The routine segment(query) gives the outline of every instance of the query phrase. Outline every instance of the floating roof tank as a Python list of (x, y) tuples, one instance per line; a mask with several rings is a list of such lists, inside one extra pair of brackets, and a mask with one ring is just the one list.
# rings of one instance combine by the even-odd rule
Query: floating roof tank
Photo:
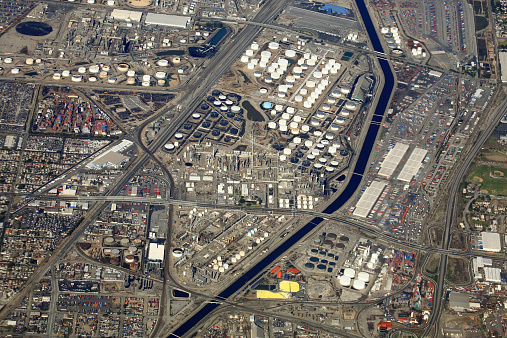
[(353, 284), (353, 288), (357, 290), (364, 290), (366, 286), (364, 281), (356, 279), (357, 280), (354, 280)]
[(356, 273), (355, 274), (355, 270), (351, 268), (345, 268), (344, 271), (344, 276), (346, 276), (350, 278), (354, 278)]
[(365, 282), (366, 283), (370, 281), (370, 277), (369, 273), (365, 272), (359, 272), (357, 278), (357, 279)]
[(347, 276), (340, 276), (339, 279), (340, 284), (345, 287), (349, 287), (351, 284), (351, 278)]

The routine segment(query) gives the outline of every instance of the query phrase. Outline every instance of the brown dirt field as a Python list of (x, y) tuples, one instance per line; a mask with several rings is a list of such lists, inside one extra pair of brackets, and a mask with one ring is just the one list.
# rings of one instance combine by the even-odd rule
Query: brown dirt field
[(496, 169), (493, 173), (494, 175), (499, 176), (504, 176), (504, 173), (501, 171), (496, 171)]
[(466, 250), (467, 248), (467, 240), (465, 235), (461, 232), (454, 232), (451, 237), (450, 248), (453, 249), (462, 250)]
[(474, 182), (479, 182), (479, 183), (483, 182), (483, 179), (482, 178), (478, 176), (474, 176), (473, 179)]
[(489, 194), (489, 191), (484, 189), (481, 189), (480, 192), (484, 194)]
[(439, 247), (441, 243), (443, 234), (443, 232), (442, 228), (438, 227), (434, 227), (430, 229), (431, 238), (431, 242), (434, 247)]
[(507, 163), (507, 156), (500, 154), (484, 154), (483, 156), (482, 154), (483, 160), (493, 162), (500, 162)]
[(456, 284), (466, 284), (470, 282), (470, 277), (468, 265), (468, 261), (464, 259), (459, 257), (451, 256), (449, 259), (448, 267), (446, 275), (447, 279), (450, 282)]

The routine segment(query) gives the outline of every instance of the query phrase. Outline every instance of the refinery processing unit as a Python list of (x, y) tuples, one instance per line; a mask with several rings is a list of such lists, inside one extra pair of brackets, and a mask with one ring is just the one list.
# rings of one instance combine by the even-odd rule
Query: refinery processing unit
[(507, 217), (507, 50), (506, 36), (507, 0), (334, 0), (327, 2), (292, 0), (191, 0), (0, 0), (0, 322), (1, 337), (387, 337), (505, 337), (507, 313), (506, 221)]

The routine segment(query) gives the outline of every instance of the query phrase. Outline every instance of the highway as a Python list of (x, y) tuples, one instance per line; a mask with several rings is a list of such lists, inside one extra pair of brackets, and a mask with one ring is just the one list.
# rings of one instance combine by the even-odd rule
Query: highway
[[(490, 123), (487, 123), (487, 128), (481, 133), (473, 147), (469, 152), (461, 165), (457, 167), (453, 183), (449, 191), (449, 201), (447, 205), (445, 225), (441, 249), (448, 250), (451, 238), (451, 232), (454, 214), (458, 207), (459, 186), (470, 165), (475, 157), (479, 152), (484, 144), (492, 133), (501, 119), (504, 115), (507, 108), (507, 101), (504, 101), (496, 110), (492, 115)], [(449, 253), (441, 253), (441, 258), (438, 273), (438, 279), (434, 297), (433, 308), (430, 318), (422, 337), (434, 336), (438, 336), (438, 327), (437, 322), (440, 316), (446, 296), (445, 278), (447, 269)], [(432, 333), (433, 327), (435, 329)]]

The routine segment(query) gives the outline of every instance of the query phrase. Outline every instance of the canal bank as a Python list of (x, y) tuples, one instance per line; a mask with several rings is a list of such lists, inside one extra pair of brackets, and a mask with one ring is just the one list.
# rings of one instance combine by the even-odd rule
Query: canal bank
[[(377, 58), (382, 70), (384, 81), (384, 85), (378, 97), (378, 102), (364, 138), (364, 141), (346, 187), (342, 191), (336, 198), (323, 212), (329, 214), (333, 213), (347, 203), (360, 186), (364, 174), (379, 131), (381, 127), (381, 122), (386, 111), (392, 95), (394, 87), (394, 76), (389, 63), (386, 59), (381, 58)], [(309, 222), (288, 238), (280, 245), (246, 272), (216, 297), (218, 302), (228, 298), (249, 283), (261, 272), (269, 266), (274, 261), (294, 245), (302, 238), (320, 224), (324, 219), (320, 217), (316, 217)], [(174, 331), (169, 337), (181, 337), (187, 334), (221, 304), (217, 303), (207, 303), (190, 318)], [(366, 29), (370, 37), (372, 45), (376, 52), (384, 53), (381, 43), (363, 0), (356, 0), (357, 5), (364, 23)]]

